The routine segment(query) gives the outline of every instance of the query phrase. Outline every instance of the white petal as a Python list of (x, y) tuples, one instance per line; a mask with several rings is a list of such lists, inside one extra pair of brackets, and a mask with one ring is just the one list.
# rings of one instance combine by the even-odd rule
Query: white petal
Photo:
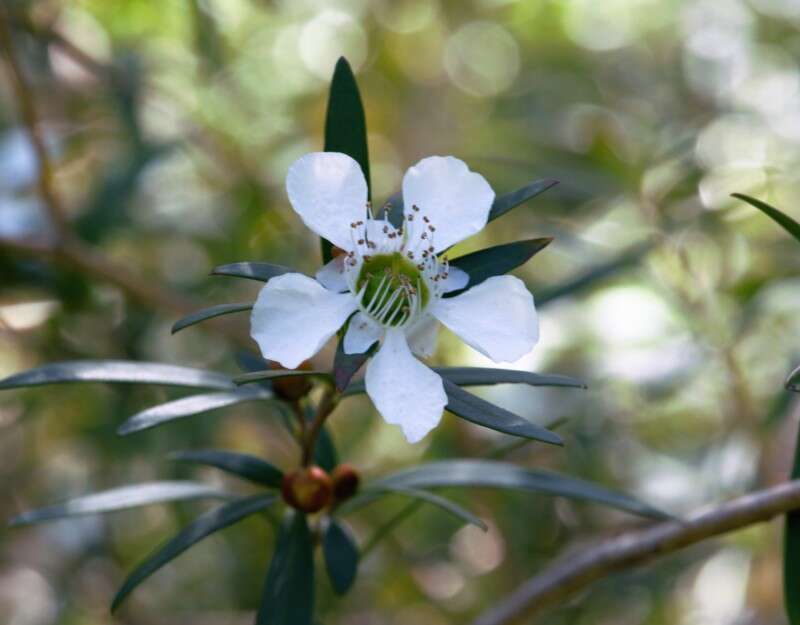
[[(406, 172), (402, 186), (405, 215), (414, 214), (413, 205), (420, 209), (418, 215), (426, 215), (435, 229), (432, 240), (435, 251), (441, 251), (478, 232), (486, 225), (495, 194), (485, 179), (480, 175), (470, 171), (465, 163), (451, 156), (433, 156), (422, 160)], [(417, 215), (412, 229), (418, 237), (423, 231), (424, 226)]]
[(345, 278), (344, 269), (345, 255), (339, 255), (318, 270), (315, 276), (317, 281), (324, 287), (329, 290), (338, 293), (347, 291), (349, 287)]
[(345, 335), (343, 348), (345, 354), (359, 354), (363, 353), (374, 343), (382, 338), (383, 332), (382, 327), (375, 323), (367, 316), (360, 312), (355, 314), (349, 324), (348, 329)]
[(451, 265), (448, 269), (448, 276), (440, 283), (443, 287), (443, 292), (446, 293), (462, 289), (469, 283), (470, 277), (466, 272), (459, 268)]
[(434, 304), (431, 313), (469, 345), (496, 362), (512, 362), (530, 352), (538, 340), (538, 320), (533, 298), (522, 281), (515, 277), (506, 275), (492, 277), (456, 297), (442, 299)]
[(251, 314), (251, 335), (258, 344), (264, 358), (278, 362), (285, 367), (293, 369), (318, 352), (325, 343), (344, 323), (357, 306), (356, 300), (349, 294), (337, 294), (327, 290), (314, 280), (301, 274), (291, 273), (273, 278), (261, 289)]
[(439, 323), (437, 319), (427, 314), (413, 324), (413, 326), (406, 330), (406, 336), (409, 346), (413, 353), (421, 357), (428, 358), (432, 356), (435, 351), (439, 328)]
[(318, 152), (304, 155), (291, 166), (287, 175), (286, 186), (289, 199), (294, 209), (310, 229), (342, 249), (351, 250), (351, 223), (366, 219), (367, 185), (361, 169), (357, 162), (347, 155), (339, 153)]
[(377, 354), (369, 363), (365, 378), (367, 392), (377, 409), (388, 423), (400, 425), (408, 441), (415, 444), (440, 422), (447, 399), (440, 376), (416, 359), (411, 353), (402, 330), (393, 328), (388, 330), (384, 341)]

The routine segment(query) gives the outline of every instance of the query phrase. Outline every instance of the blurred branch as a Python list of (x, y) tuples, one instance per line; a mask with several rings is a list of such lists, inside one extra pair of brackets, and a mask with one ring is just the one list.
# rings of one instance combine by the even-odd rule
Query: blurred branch
[(623, 535), (587, 549), (579, 554), (568, 554), (554, 565), (530, 579), (496, 606), (474, 620), (471, 625), (505, 625), (522, 622), (546, 606), (563, 602), (576, 592), (612, 573), (639, 565), (657, 557), (729, 532), (767, 521), (777, 516), (800, 507), (800, 480), (784, 483), (743, 496), (708, 510), (694, 513), (686, 519), (662, 522), (647, 529)]

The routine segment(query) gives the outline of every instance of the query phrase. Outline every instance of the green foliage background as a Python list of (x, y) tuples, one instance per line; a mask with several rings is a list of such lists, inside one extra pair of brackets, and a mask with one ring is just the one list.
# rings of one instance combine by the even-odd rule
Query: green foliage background
[[(519, 367), (585, 378), (589, 391), (496, 387), (484, 396), (542, 424), (563, 418), (564, 450), (532, 444), (505, 451), (506, 437), (445, 416), (442, 426), (418, 446), (410, 446), (362, 400), (350, 400), (331, 420), (340, 453), (370, 476), (444, 456), (478, 456), (495, 449), (520, 465), (554, 468), (626, 490), (677, 514), (784, 478), (790, 466), (797, 412), (782, 384), (800, 349), (800, 259), (795, 242), (757, 211), (728, 196), (732, 191), (754, 194), (798, 218), (800, 87), (797, 64), (799, 11), (791, 0), (434, 1), (77, 0), (10, 2), (21, 63), (31, 81), (57, 168), (55, 181), (79, 237), (147, 281), (205, 304), (253, 300), (259, 284), (207, 275), (216, 264), (261, 259), (312, 272), (319, 263), (318, 241), (291, 211), (282, 187), (287, 166), (304, 152), (321, 149), (326, 93), (334, 62), (344, 53), (356, 70), (369, 125), (373, 199), (378, 204), (398, 189), (404, 169), (428, 154), (454, 154), (485, 176), (500, 195), (537, 178), (557, 177), (562, 184), (497, 221), (454, 253), (524, 238), (552, 236), (557, 240), (517, 274), (531, 286), (542, 315), (542, 343)], [(423, 506), (366, 556), (353, 592), (337, 601), (320, 575), (320, 618), (325, 624), (465, 623), (557, 555), (640, 522), (606, 509), (549, 499), (476, 491), (468, 505), (492, 526), (487, 535)], [(51, 501), (132, 481), (193, 476), (219, 481), (219, 474), (168, 462), (167, 449), (221, 447), (265, 455), (286, 468), (297, 454), (274, 413), (250, 403), (121, 439), (115, 427), (141, 408), (178, 395), (179, 391), (90, 385), (0, 394), (0, 519)], [(203, 325), (169, 336), (178, 313), (136, 302), (92, 273), (19, 253), (0, 243), (0, 376), (50, 361), (92, 357), (154, 360), (236, 371), (233, 354), (247, 328), (247, 315), (231, 317), (228, 336)], [(18, 530), (0, 529), (0, 621), (16, 625), (109, 623), (108, 605), (126, 570), (203, 506), (190, 503)], [(547, 623), (703, 624), (782, 623), (778, 523), (755, 528), (610, 579), (540, 619)], [(141, 587), (113, 623), (250, 623), (271, 549), (275, 526), (255, 517), (197, 546)], [(35, 187), (26, 172), (17, 105), (5, 73), (0, 88), (0, 237), (39, 236)], [(360, 512), (353, 526), (362, 543), (406, 503), (400, 500)], [(486, 364), (477, 354), (446, 333), (436, 359), (440, 364)], [(81, 65), (54, 31), (92, 58)]]

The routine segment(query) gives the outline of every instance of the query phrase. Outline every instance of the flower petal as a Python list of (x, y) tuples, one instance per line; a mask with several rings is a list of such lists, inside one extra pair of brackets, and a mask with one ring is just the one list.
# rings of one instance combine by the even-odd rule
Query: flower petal
[[(402, 187), (405, 215), (414, 214), (413, 206), (418, 206), (420, 215), (427, 216), (434, 228), (432, 243), (436, 251), (441, 251), (478, 232), (486, 225), (495, 194), (485, 179), (479, 174), (470, 171), (464, 162), (451, 156), (433, 156), (422, 160), (407, 171), (404, 177)], [(412, 240), (421, 235), (425, 226), (417, 217), (409, 233)]]
[(345, 154), (330, 152), (317, 152), (304, 155), (291, 166), (287, 175), (286, 187), (290, 202), (307, 227), (343, 250), (352, 249), (351, 223), (366, 218), (367, 186), (362, 170), (356, 161)]
[(344, 273), (344, 264), (346, 256), (340, 254), (317, 271), (315, 278), (324, 288), (337, 293), (347, 292), (349, 288)]
[(431, 357), (435, 351), (439, 328), (439, 322), (435, 317), (426, 314), (406, 331), (406, 337), (412, 352), (416, 355), (425, 358)]
[(291, 273), (272, 278), (260, 291), (251, 314), (251, 335), (258, 344), (264, 358), (278, 362), (285, 367), (293, 369), (318, 352), (327, 340), (338, 330), (357, 307), (357, 301), (349, 294), (337, 294), (326, 289), (314, 280), (301, 274)]
[(363, 353), (374, 343), (382, 338), (383, 332), (382, 327), (375, 323), (368, 317), (359, 311), (354, 315), (349, 324), (348, 329), (345, 335), (343, 347), (344, 353), (350, 355)]
[(411, 353), (402, 329), (392, 328), (387, 331), (384, 341), (377, 354), (368, 365), (365, 380), (367, 392), (377, 409), (388, 423), (400, 425), (408, 441), (415, 444), (440, 422), (447, 399), (440, 376), (416, 359)]
[(448, 269), (448, 276), (441, 283), (443, 287), (443, 292), (446, 293), (462, 289), (469, 283), (470, 277), (468, 273), (457, 267), (451, 265)]
[(454, 297), (438, 300), (430, 312), (469, 345), (496, 362), (512, 362), (529, 353), (538, 341), (539, 334), (537, 317), (533, 297), (521, 280), (513, 276), (506, 275), (492, 277), (463, 293)]

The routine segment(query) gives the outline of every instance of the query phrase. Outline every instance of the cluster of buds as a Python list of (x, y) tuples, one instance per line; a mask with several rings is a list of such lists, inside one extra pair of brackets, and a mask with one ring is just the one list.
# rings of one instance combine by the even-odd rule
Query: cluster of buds
[(283, 479), (282, 490), (283, 498), (287, 504), (296, 509), (308, 513), (314, 513), (330, 506), (336, 505), (351, 497), (357, 492), (360, 479), (358, 474), (350, 464), (340, 464), (329, 474), (319, 466), (303, 467), (285, 475)]

